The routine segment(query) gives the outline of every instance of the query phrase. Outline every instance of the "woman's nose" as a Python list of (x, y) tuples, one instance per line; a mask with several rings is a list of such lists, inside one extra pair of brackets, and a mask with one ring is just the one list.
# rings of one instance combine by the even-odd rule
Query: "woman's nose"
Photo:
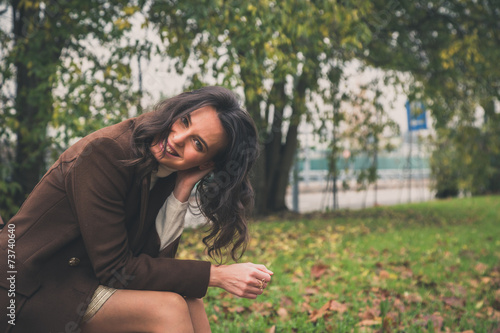
[(180, 131), (176, 131), (176, 132), (172, 134), (171, 138), (172, 142), (173, 143), (177, 146), (183, 146), (186, 138), (187, 136), (187, 131), (182, 131), (182, 130)]

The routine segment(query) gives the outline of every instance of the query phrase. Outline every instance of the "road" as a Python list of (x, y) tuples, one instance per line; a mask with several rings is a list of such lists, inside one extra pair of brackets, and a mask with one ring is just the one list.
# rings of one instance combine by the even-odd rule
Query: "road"
[[(346, 190), (340, 189), (338, 195), (338, 208), (357, 209), (372, 207), (375, 205), (375, 197), (377, 205), (391, 205), (412, 202), (420, 202), (432, 200), (434, 197), (434, 192), (430, 190), (428, 181), (418, 180), (412, 182), (411, 197), (408, 183), (396, 180), (390, 180), (386, 181), (379, 181), (376, 196), (373, 186), (366, 191)], [(303, 213), (315, 211), (323, 211), (327, 209), (332, 209), (333, 199), (332, 192), (325, 192), (326, 182), (310, 182), (308, 183), (301, 183), (299, 187), (299, 212)], [(201, 215), (195, 216), (188, 210), (186, 217), (186, 227), (192, 227), (197, 226), (203, 223), (204, 219)], [(286, 196), (286, 203), (291, 210), (292, 208), (292, 192), (290, 187)]]
[[(387, 181), (379, 183), (377, 191), (372, 187), (365, 191), (347, 190), (339, 189), (338, 196), (338, 208), (357, 209), (376, 206), (374, 205), (391, 205), (403, 203), (428, 201), (434, 199), (434, 192), (429, 189), (429, 185), (427, 181), (418, 181), (412, 182), (411, 197), (408, 183), (404, 184), (398, 181)], [(313, 183), (299, 185), (299, 212), (323, 211), (327, 209), (332, 209), (333, 203), (333, 195), (331, 191), (326, 192), (326, 182), (315, 182)], [(292, 208), (292, 194), (291, 189), (287, 192), (286, 201), (288, 207)]]

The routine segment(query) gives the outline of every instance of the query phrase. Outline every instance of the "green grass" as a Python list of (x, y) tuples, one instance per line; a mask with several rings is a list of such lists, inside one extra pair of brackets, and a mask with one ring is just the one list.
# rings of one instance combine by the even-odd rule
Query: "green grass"
[[(500, 332), (500, 197), (479, 197), (351, 211), (272, 218), (251, 223), (251, 241), (242, 261), (266, 264), (275, 274), (265, 293), (256, 300), (239, 299), (219, 289), (210, 288), (205, 300), (207, 312), (213, 332), (443, 332)], [(189, 230), (183, 237), (178, 257), (206, 259), (201, 242), (203, 230)]]

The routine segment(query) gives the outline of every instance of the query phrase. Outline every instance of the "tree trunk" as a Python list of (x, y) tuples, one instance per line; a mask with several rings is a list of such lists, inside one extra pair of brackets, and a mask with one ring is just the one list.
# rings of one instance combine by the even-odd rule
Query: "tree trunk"
[(274, 166), (274, 185), (271, 190), (272, 196), (272, 207), (273, 211), (279, 211), (289, 209), (286, 205), (286, 191), (289, 184), (289, 175), (294, 162), (294, 157), (296, 153), (298, 145), (298, 127), (300, 123), (301, 117), (305, 112), (305, 97), (307, 85), (304, 76), (300, 76), (295, 91), (296, 94), (293, 100), (292, 113), (285, 143), (281, 144), (281, 137), (280, 140), (280, 162)]
[(303, 82), (303, 80), (299, 80), (296, 92), (297, 96), (294, 99), (292, 115), (289, 124), (285, 142), (283, 142), (283, 115), (284, 109), (288, 104), (288, 98), (285, 93), (285, 82), (275, 82), (271, 90), (267, 104), (274, 106), (274, 113), (272, 123), (269, 130), (260, 129), (262, 146), (261, 154), (255, 168), (253, 183), (256, 194), (256, 201), (255, 212), (258, 216), (288, 209), (286, 205), (286, 192), (289, 182), (289, 174), (293, 163), (298, 141), (298, 126), (300, 121), (300, 117), (303, 113), (305, 109), (305, 96), (306, 86)]
[[(56, 42), (47, 46), (42, 52), (31, 45), (37, 37), (37, 29), (39, 14), (37, 9), (27, 9), (17, 1), (13, 1), (13, 8), (14, 12), (13, 19), (13, 29), (15, 40), (16, 60), (15, 64), (16, 72), (16, 82), (15, 117), (17, 122), (16, 135), (16, 153), (12, 180), (21, 185), (21, 191), (17, 193), (14, 199), (16, 205), (20, 205), (38, 182), (45, 169), (45, 152), (48, 145), (47, 138), (47, 127), (53, 115), (52, 81), (55, 75), (55, 69), (58, 62), (62, 47), (57, 48)], [(39, 66), (40, 62), (42, 70), (31, 70), (31, 67)]]

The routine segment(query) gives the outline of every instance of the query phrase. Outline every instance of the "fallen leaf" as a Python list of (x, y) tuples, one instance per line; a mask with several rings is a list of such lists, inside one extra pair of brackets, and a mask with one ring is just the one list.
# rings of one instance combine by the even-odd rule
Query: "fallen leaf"
[(479, 286), (480, 285), (478, 280), (474, 279), (470, 279), (472, 280), (469, 280), (469, 284), (472, 288), (477, 289)]
[(474, 268), (476, 272), (480, 274), (484, 274), (488, 267), (486, 264), (482, 263), (478, 263)]
[(330, 303), (330, 305), (329, 310), (340, 313), (341, 314), (345, 312), (348, 308), (346, 304), (343, 304), (333, 300)]
[(444, 303), (452, 307), (457, 308), (463, 308), (465, 305), (465, 300), (454, 297), (443, 297), (442, 299)]
[(378, 319), (367, 319), (360, 322), (355, 325), (357, 326), (367, 326), (380, 325), (382, 322), (381, 318), (376, 318)]
[(500, 320), (500, 311), (496, 311), (496, 309), (493, 313), (492, 318), (494, 320)]
[(304, 312), (311, 313), (313, 312), (313, 308), (308, 304), (310, 303), (304, 302), (303, 302), (301, 306), (301, 311)]
[(288, 311), (284, 308), (282, 307), (278, 309), (277, 313), (280, 318), (284, 319), (288, 317)]
[(393, 306), (398, 312), (403, 313), (405, 312), (405, 308), (404, 304), (400, 299), (396, 299), (393, 304)]
[(319, 319), (326, 315), (328, 313), (330, 305), (330, 301), (326, 302), (321, 308), (317, 310), (313, 310), (313, 311), (309, 317), (310, 321), (315, 322)]
[(484, 284), (489, 284), (491, 282), (491, 278), (489, 277), (482, 277), (481, 279), (481, 283)]
[(260, 302), (253, 302), (249, 307), (249, 308), (251, 311), (252, 312), (258, 313), (262, 316), (264, 317), (271, 316), (272, 312), (273, 305), (269, 302), (262, 303)]
[(376, 318), (377, 318), (376, 311), (378, 310), (374, 309), (367, 309), (367, 310), (363, 312), (358, 314), (359, 318), (363, 320), (372, 320)]
[(401, 272), (401, 277), (404, 279), (409, 279), (413, 277), (413, 271), (410, 269), (409, 268), (405, 269), (405, 270)]
[(422, 303), (422, 298), (419, 294), (415, 293), (411, 293), (411, 294), (405, 292), (404, 296), (405, 300), (406, 300), (410, 303)]
[(460, 297), (461, 296), (466, 296), (467, 294), (467, 290), (464, 286), (449, 282), (451, 283), (447, 283), (446, 285), (449, 290), (453, 292), (454, 296)]
[(399, 322), (399, 315), (398, 313), (393, 311), (394, 312), (391, 312), (387, 313), (383, 319), (382, 326), (383, 324), (383, 331), (386, 332), (390, 332), (392, 327), (396, 327), (398, 322)]
[(240, 313), (245, 311), (245, 308), (242, 306), (238, 306), (234, 307), (228, 308), (228, 311), (232, 313)]
[(306, 287), (305, 290), (306, 295), (315, 295), (319, 293), (319, 289), (315, 287)]
[(414, 319), (414, 323), (422, 327), (427, 327), (429, 320), (433, 325), (434, 330), (439, 331), (440, 331), (444, 321), (443, 317), (438, 313), (433, 313), (435, 314), (425, 316), (421, 318)]
[(311, 274), (314, 278), (318, 279), (323, 275), (324, 275), (329, 267), (329, 266), (320, 263), (320, 264), (313, 265), (311, 269)]
[(294, 302), (291, 298), (287, 296), (283, 296), (281, 299), (281, 303), (280, 301), (281, 306), (285, 306), (284, 307), (288, 306), (292, 306), (294, 303)]
[(379, 275), (380, 279), (389, 279), (390, 275), (390, 273), (388, 271), (384, 270), (380, 270)]
[(276, 329), (276, 325), (274, 325), (267, 330), (266, 329), (266, 333), (275, 333)]

